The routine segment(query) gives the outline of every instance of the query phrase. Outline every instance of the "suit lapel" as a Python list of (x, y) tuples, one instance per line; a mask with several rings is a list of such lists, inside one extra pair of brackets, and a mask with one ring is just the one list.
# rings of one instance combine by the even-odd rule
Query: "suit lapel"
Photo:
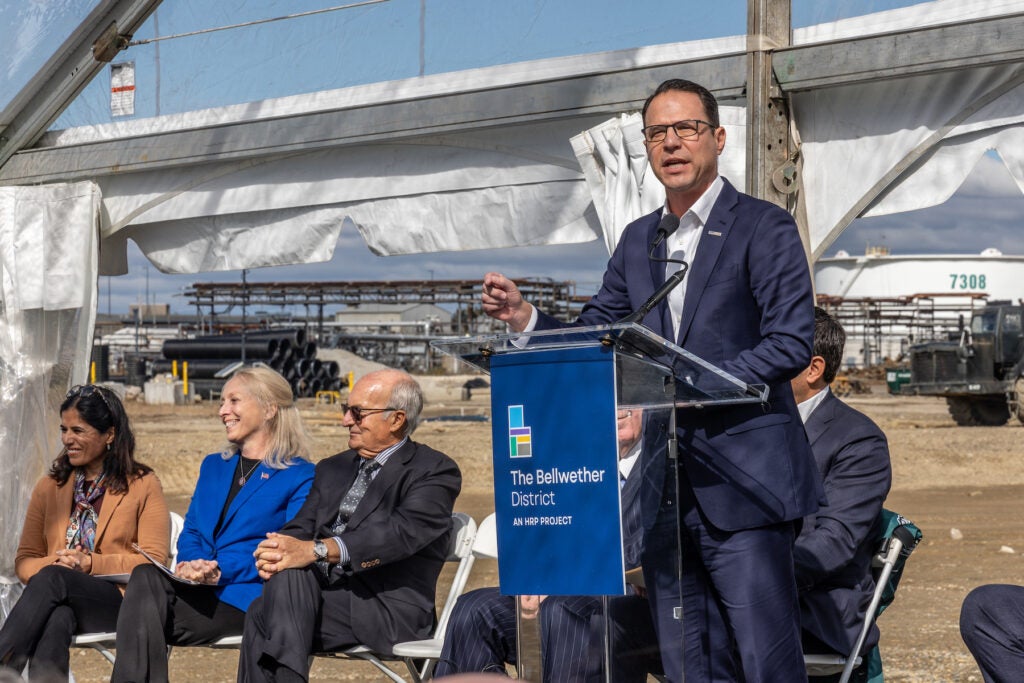
[(350, 527), (355, 526), (369, 515), (372, 511), (378, 507), (387, 492), (395, 485), (412, 456), (414, 448), (412, 441), (407, 441), (405, 445), (389, 457), (387, 465), (379, 470), (376, 476), (371, 482), (365, 494), (358, 504), (348, 523)]
[(74, 473), (73, 471), (68, 481), (62, 486), (56, 487), (56, 492), (57, 510), (63, 512), (63, 518), (59, 515), (54, 515), (47, 528), (47, 532), (48, 536), (56, 536), (60, 547), (64, 547), (66, 543), (66, 536), (67, 528), (70, 522), (70, 517), (73, 507)]
[(828, 430), (829, 424), (834, 417), (836, 407), (834, 403), (837, 399), (830, 392), (822, 401), (811, 414), (805, 424), (805, 429), (809, 443), (813, 446), (818, 439)]
[[(97, 521), (97, 525), (94, 546), (98, 547), (112, 517), (115, 511), (124, 499), (127, 493), (114, 493), (108, 489), (104, 494), (102, 506)], [(73, 490), (73, 483), (71, 489)]]
[[(639, 511), (639, 493), (643, 479), (643, 474), (640, 468), (640, 461), (634, 465), (634, 469), (626, 479), (622, 487), (621, 498), (623, 510), (623, 518), (624, 522), (633, 519)], [(629, 524), (625, 525), (628, 530)]]
[[(666, 279), (666, 262), (654, 259), (665, 259), (667, 255), (667, 247), (664, 241), (656, 248), (652, 259), (648, 253), (649, 246), (655, 238), (662, 214), (662, 211), (654, 214), (646, 232), (646, 240), (644, 244), (644, 252), (650, 270), (651, 282), (651, 294), (663, 285)], [(658, 305), (654, 311), (661, 321), (662, 330), (654, 330), (666, 338), (671, 336), (672, 327), (667, 299)]]
[(686, 290), (677, 344), (683, 346), (708, 281), (717, 263), (735, 220), (733, 209), (737, 200), (737, 193), (728, 181), (724, 181), (724, 185), (703, 229), (694, 258), (690, 261), (690, 269), (687, 278)]
[(329, 476), (325, 474), (323, 486), (318, 487), (322, 490), (318, 514), (319, 534), (329, 536), (333, 534), (333, 526), (338, 514), (342, 500), (354, 481), (361, 458), (355, 451), (347, 451), (335, 460)]

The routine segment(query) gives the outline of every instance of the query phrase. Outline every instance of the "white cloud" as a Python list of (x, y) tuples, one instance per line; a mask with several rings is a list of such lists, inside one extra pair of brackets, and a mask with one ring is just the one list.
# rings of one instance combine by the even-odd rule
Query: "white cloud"
[(945, 204), (916, 211), (855, 220), (827, 251), (829, 256), (842, 249), (853, 255), (862, 254), (866, 246), (887, 246), (894, 254), (976, 254), (988, 247), (994, 247), (1006, 254), (1024, 254), (1024, 198), (1000, 159), (991, 154), (983, 157), (958, 191)]
[(1021, 196), (1020, 191), (1003, 162), (995, 152), (990, 152), (983, 156), (957, 192), (966, 196), (1008, 198)]

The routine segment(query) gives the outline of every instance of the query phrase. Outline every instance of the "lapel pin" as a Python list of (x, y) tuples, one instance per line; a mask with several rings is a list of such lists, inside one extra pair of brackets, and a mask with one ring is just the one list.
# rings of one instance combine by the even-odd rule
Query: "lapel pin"
[(269, 479), (269, 473), (265, 472), (264, 472), (262, 473), (261, 474), (261, 479), (264, 480)]
[(720, 237), (722, 234), (721, 232), (709, 230), (708, 234), (712, 236)]

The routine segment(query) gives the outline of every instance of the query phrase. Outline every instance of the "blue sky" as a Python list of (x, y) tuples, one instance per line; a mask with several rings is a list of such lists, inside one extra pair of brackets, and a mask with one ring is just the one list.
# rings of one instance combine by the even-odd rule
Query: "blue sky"
[[(381, 3), (279, 22), (131, 47), (123, 57), (137, 63), (137, 118), (326, 89), (516, 61), (745, 33), (746, 0), (705, 3), (661, 0), (390, 0)], [(987, 156), (961, 190), (943, 207), (855, 222), (828, 251), (862, 252), (867, 244), (884, 244), (897, 253), (975, 253), (992, 245), (1009, 254), (1022, 252), (1014, 233), (1024, 212), (1024, 200), (997, 159)], [(250, 281), (428, 279), (476, 278), (492, 268), (514, 276), (540, 276), (577, 281), (580, 294), (596, 289), (607, 257), (603, 244), (381, 257), (370, 254), (356, 231), (346, 226), (330, 264), (252, 270)], [(0, 0), (0, 68), (0, 92), (9, 92), (46, 57), (21, 58), (25, 43), (55, 46), (86, 13), (95, 0), (48, 0), (44, 3)], [(164, 36), (345, 4), (343, 0), (170, 0), (135, 35), (136, 40)], [(240, 281), (240, 272), (173, 276), (160, 275), (131, 244), (130, 274), (100, 281), (100, 312), (122, 312), (132, 303), (148, 300), (169, 303), (176, 312), (187, 312), (180, 291), (195, 281)], [(909, 0), (793, 0), (793, 24), (797, 27), (914, 3)], [(109, 72), (104, 70), (58, 122), (57, 128), (109, 121)], [(19, 21), (35, 29), (4, 37)]]

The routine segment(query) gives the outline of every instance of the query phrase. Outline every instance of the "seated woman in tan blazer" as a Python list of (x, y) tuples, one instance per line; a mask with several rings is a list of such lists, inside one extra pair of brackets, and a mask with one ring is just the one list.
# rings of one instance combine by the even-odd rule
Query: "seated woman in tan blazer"
[(93, 385), (72, 388), (61, 405), (61, 436), (63, 450), (33, 490), (15, 559), (16, 574), (27, 586), (0, 631), (0, 663), (21, 672), (28, 662), (30, 678), (55, 675), (66, 678), (69, 670), (69, 649), (73, 634), (114, 630), (124, 587), (101, 576), (127, 574), (146, 559), (131, 549), (134, 542), (159, 561), (167, 561), (169, 540), (169, 515), (160, 484), (151, 468), (134, 460), (135, 442), (123, 404), (110, 390)]

